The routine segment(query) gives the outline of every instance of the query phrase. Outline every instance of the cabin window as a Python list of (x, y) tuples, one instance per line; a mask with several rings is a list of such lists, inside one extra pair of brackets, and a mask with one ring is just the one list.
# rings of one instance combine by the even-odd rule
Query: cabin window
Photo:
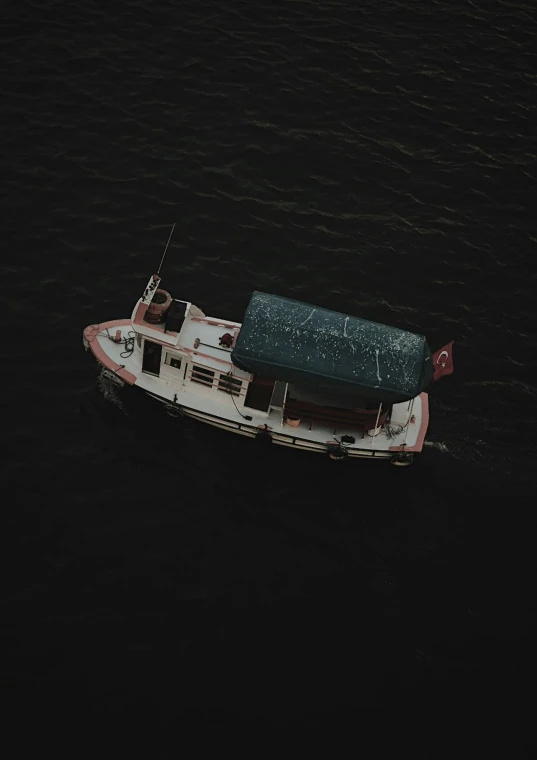
[(191, 381), (197, 383), (207, 386), (212, 386), (215, 374), (215, 372), (204, 367), (193, 365), (191, 375)]
[(167, 353), (165, 363), (169, 366), (176, 369), (181, 369), (182, 363), (181, 358), (173, 355), (174, 354)]
[(242, 385), (242, 381), (239, 379), (226, 374), (220, 374), (218, 385), (218, 390), (226, 393), (235, 395), (239, 395)]

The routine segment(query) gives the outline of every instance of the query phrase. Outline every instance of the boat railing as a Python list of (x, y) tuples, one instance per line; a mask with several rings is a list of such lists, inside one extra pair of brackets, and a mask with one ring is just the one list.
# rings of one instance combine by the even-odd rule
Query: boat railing
[(359, 430), (366, 431), (372, 428), (382, 426), (385, 422), (391, 409), (382, 410), (381, 414), (378, 409), (369, 410), (363, 409), (349, 409), (317, 405), (306, 401), (300, 401), (288, 396), (285, 406), (285, 416), (299, 418), (304, 421), (333, 425), (337, 427), (351, 427)]
[(204, 387), (210, 390), (218, 391), (227, 395), (231, 395), (236, 398), (245, 398), (247, 391), (248, 384), (247, 380), (222, 372), (198, 365), (191, 365), (188, 370), (186, 379), (190, 382)]

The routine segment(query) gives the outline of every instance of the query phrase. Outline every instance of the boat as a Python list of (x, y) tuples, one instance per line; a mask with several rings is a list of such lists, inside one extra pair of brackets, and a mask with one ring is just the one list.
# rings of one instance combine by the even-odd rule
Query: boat
[(423, 449), (429, 421), (428, 385), (432, 380), (452, 371), (452, 342), (433, 355), (424, 336), (277, 295), (256, 291), (252, 293), (242, 322), (208, 316), (192, 302), (178, 299), (162, 286), (160, 274), (152, 274), (130, 317), (88, 325), (83, 331), (83, 343), (102, 367), (101, 371), (117, 385), (136, 388), (164, 406), (171, 415), (184, 416), (250, 438), (303, 451), (325, 454), (334, 460), (361, 458), (387, 461), (398, 467), (408, 466)]

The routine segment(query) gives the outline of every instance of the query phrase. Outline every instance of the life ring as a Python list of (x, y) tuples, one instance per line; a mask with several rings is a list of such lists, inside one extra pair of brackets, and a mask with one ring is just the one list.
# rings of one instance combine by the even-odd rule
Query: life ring
[(392, 465), (400, 467), (405, 467), (410, 465), (413, 463), (414, 455), (410, 452), (402, 451), (394, 454), (390, 461)]
[(153, 324), (159, 323), (164, 321), (164, 317), (172, 302), (172, 296), (168, 291), (161, 289), (157, 289), (154, 294), (151, 302), (148, 308), (144, 318), (146, 322)]
[(327, 449), (330, 459), (337, 461), (342, 461), (348, 457), (348, 450), (343, 446), (339, 444), (329, 444)]
[(175, 403), (167, 403), (164, 408), (166, 413), (171, 417), (175, 418), (184, 417), (184, 412), (183, 408)]

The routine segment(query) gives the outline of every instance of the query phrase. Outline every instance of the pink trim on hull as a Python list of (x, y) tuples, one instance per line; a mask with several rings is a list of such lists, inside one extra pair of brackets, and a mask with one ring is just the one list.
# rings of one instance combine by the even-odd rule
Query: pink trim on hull
[(121, 365), (114, 362), (108, 354), (104, 350), (99, 341), (98, 336), (102, 331), (109, 330), (120, 327), (131, 326), (132, 324), (130, 319), (122, 319), (105, 322), (98, 325), (91, 325), (85, 328), (84, 335), (92, 352), (97, 360), (106, 368), (112, 371), (130, 385), (134, 385), (136, 381), (136, 376), (129, 372)]
[(429, 422), (429, 412), (428, 393), (421, 393), (420, 396), (422, 404), (422, 416), (421, 425), (417, 440), (414, 446), (398, 446), (390, 447), (389, 451), (397, 451), (420, 452), (422, 451), (423, 445)]

